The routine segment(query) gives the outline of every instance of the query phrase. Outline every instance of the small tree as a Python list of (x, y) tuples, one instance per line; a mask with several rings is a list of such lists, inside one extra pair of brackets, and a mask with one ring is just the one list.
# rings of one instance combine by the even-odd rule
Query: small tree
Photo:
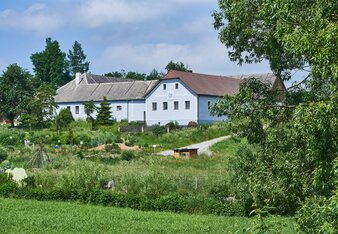
[(84, 105), (84, 110), (87, 116), (87, 119), (91, 121), (92, 129), (95, 129), (95, 119), (92, 115), (97, 109), (97, 108), (94, 103), (92, 99), (91, 101), (86, 102), (82, 105)]
[(111, 116), (110, 105), (107, 101), (106, 97), (103, 97), (103, 101), (100, 104), (100, 106), (98, 110), (98, 114), (97, 116), (96, 123), (99, 125), (107, 125), (112, 124)]
[(64, 108), (66, 109), (62, 109), (56, 117), (55, 120), (56, 125), (58, 129), (66, 128), (68, 125), (74, 121), (74, 119), (71, 112), (68, 108)]

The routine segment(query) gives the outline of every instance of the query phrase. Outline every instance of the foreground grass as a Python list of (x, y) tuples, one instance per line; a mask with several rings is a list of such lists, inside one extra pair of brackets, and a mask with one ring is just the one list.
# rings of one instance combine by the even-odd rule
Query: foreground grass
[[(1, 228), (4, 233), (239, 233), (252, 232), (252, 226), (258, 221), (252, 218), (224, 217), (167, 213), (153, 212), (144, 212), (127, 209), (105, 207), (58, 202), (43, 202), (26, 200), (0, 199), (0, 218)], [(296, 233), (294, 221), (290, 218), (271, 218), (269, 221), (275, 224), (280, 233)]]

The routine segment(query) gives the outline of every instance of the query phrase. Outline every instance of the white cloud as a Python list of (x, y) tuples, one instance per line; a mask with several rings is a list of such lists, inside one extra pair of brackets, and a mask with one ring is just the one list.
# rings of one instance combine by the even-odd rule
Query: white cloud
[(97, 27), (109, 23), (124, 23), (137, 22), (156, 18), (164, 14), (167, 10), (163, 7), (163, 3), (158, 1), (151, 1), (147, 0), (143, 1), (109, 0), (88, 0), (80, 5), (77, 15), (77, 19), (81, 22), (92, 27)]
[(194, 44), (169, 44), (165, 43), (147, 44), (136, 45), (130, 44), (124, 44), (110, 47), (105, 50), (102, 56), (95, 61), (93, 61), (93, 66), (101, 70), (106, 71), (117, 70), (122, 69), (143, 72), (148, 72), (155, 68), (162, 71), (166, 65), (170, 60), (181, 61), (189, 66), (195, 72), (215, 74), (231, 74), (252, 73), (269, 72), (268, 66), (266, 63), (247, 65), (240, 67), (235, 63), (231, 62), (227, 57), (227, 49), (215, 38), (206, 38)]
[(62, 25), (61, 20), (57, 17), (49, 13), (46, 9), (45, 4), (34, 4), (22, 12), (18, 12), (13, 10), (8, 9), (0, 12), (0, 28), (11, 28), (18, 29), (26, 31), (33, 31), (39, 34), (45, 34), (58, 28)]

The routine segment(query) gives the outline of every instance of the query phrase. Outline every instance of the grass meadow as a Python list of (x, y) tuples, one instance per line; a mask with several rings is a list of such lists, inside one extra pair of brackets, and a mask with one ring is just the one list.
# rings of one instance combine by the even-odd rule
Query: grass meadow
[[(258, 219), (241, 217), (222, 217), (210, 215), (193, 215), (162, 212), (150, 212), (136, 211), (131, 209), (106, 207), (60, 202), (43, 202), (27, 200), (3, 199), (0, 198), (0, 220), (2, 233), (195, 233), (254, 233), (257, 227), (261, 224)], [(295, 223), (291, 218), (273, 217), (269, 219), (269, 224), (274, 226), (281, 233), (296, 233)]]

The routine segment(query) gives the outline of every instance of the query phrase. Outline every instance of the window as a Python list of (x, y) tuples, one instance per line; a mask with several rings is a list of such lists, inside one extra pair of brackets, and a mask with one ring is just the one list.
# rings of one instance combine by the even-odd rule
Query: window
[(168, 110), (168, 102), (163, 102), (163, 110)]
[(176, 101), (174, 103), (174, 110), (178, 110), (179, 108), (179, 103), (180, 102)]
[(154, 102), (152, 104), (152, 110), (155, 111), (157, 110), (157, 104), (158, 103)]
[(79, 114), (79, 106), (75, 106), (75, 114)]
[(189, 110), (190, 108), (190, 101), (185, 101), (185, 109)]
[(116, 108), (116, 111), (121, 111), (122, 110), (122, 106), (120, 105), (119, 104)]
[(175, 89), (178, 89), (179, 85), (177, 82), (175, 85)]
[(208, 109), (210, 109), (211, 105), (211, 101), (208, 101)]
[(163, 84), (163, 90), (166, 90), (166, 84)]
[(66, 109), (71, 110), (71, 107), (69, 106), (66, 107), (68, 108)]

